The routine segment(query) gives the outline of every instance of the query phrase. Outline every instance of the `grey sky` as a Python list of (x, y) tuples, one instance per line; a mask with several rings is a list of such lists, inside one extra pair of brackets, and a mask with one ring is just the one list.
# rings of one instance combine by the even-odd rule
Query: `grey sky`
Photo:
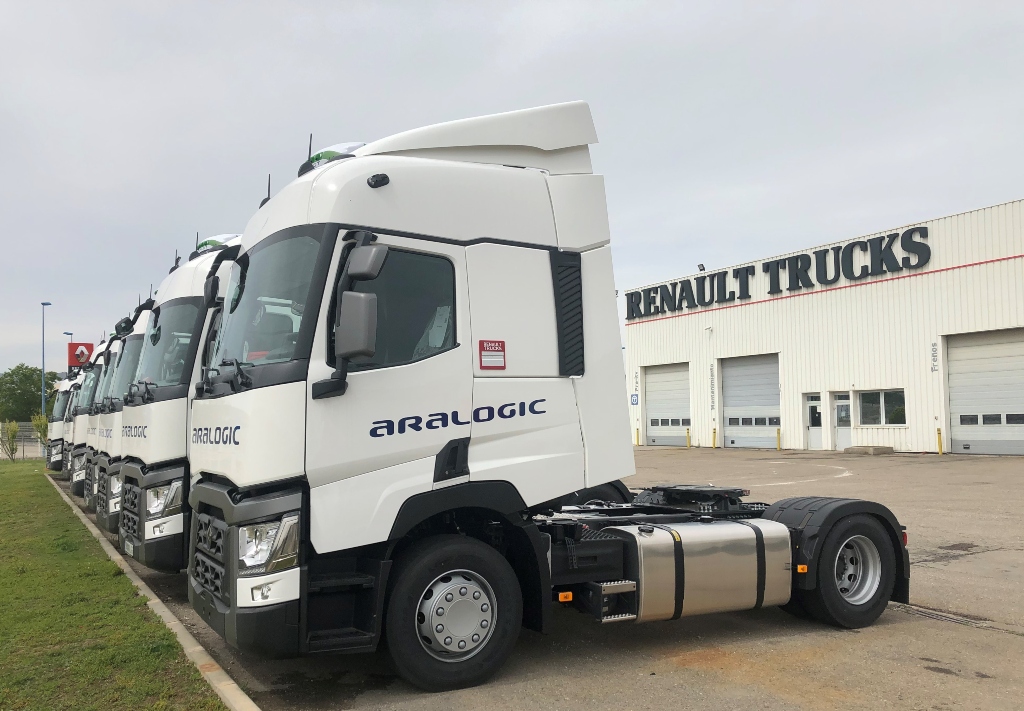
[(312, 131), (315, 148), (346, 140), (369, 141), (401, 130), (446, 120), (575, 99), (590, 101), (601, 143), (593, 148), (595, 169), (606, 177), (619, 289), (693, 272), (698, 261), (712, 268), (1024, 197), (1024, 6), (1019, 3), (497, 3), (4, 3), (0, 15), (0, 371), (20, 362), (39, 363), (39, 301), (49, 300), (47, 352), (50, 369), (61, 369), (65, 329), (93, 342), (168, 272), (175, 250), (187, 254), (196, 236), (241, 231), (262, 198), (268, 171), (275, 191), (294, 177)]

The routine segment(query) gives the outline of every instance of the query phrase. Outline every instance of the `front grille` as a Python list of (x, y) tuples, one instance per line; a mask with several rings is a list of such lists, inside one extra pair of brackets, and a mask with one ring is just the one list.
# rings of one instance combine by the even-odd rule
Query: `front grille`
[(196, 546), (201, 551), (213, 559), (221, 563), (225, 562), (224, 552), (227, 541), (228, 526), (225, 522), (207, 514), (198, 514)]
[(140, 505), (141, 493), (141, 489), (126, 480), (123, 484), (122, 491), (122, 512), (126, 511), (134, 513), (137, 517), (141, 512)]
[(122, 507), (120, 522), (120, 526), (124, 533), (134, 536), (136, 538), (140, 538), (139, 533), (139, 524), (140, 520), (138, 516), (131, 512), (126, 510)]
[(219, 565), (202, 553), (197, 551), (193, 557), (193, 575), (195, 580), (205, 589), (225, 602), (230, 602), (224, 589), (225, 579), (225, 570), (223, 566)]

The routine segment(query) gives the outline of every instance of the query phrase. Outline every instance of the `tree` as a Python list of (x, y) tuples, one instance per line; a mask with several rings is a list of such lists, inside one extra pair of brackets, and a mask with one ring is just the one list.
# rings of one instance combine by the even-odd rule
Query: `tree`
[[(12, 420), (16, 422), (28, 422), (32, 415), (39, 412), (40, 398), (40, 369), (21, 363), (0, 375), (0, 421)], [(50, 371), (46, 375), (47, 391), (47, 409), (52, 410), (55, 386), (58, 380), (57, 373)]]
[(18, 449), (17, 442), (19, 427), (17, 422), (0, 422), (0, 453), (8, 457), (11, 461), (15, 461), (15, 455)]
[(39, 414), (34, 414), (31, 419), (32, 426), (43, 445), (47, 444), (48, 438), (48, 432), (49, 420), (46, 416)]

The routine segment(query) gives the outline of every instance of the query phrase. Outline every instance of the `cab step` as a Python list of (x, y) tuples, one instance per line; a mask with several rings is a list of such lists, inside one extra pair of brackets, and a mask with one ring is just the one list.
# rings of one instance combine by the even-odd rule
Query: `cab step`
[(339, 629), (321, 630), (309, 633), (307, 637), (307, 647), (309, 652), (343, 651), (354, 651), (364, 648), (370, 648), (373, 643), (373, 634), (352, 627)]

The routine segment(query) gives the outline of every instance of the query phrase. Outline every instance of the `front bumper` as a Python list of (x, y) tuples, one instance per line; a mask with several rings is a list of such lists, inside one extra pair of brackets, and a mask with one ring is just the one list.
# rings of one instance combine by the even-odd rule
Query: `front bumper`
[(123, 464), (120, 471), (122, 480), (121, 508), (118, 525), (119, 544), (122, 551), (147, 567), (167, 572), (177, 572), (186, 567), (186, 537), (189, 515), (187, 510), (157, 519), (147, 519), (145, 505), (147, 489), (181, 479), (184, 487), (188, 485), (187, 467), (184, 463), (150, 471), (136, 462), (130, 461)]
[(204, 481), (190, 491), (189, 502), (193, 512), (189, 536), (188, 595), (192, 606), (232, 647), (272, 657), (289, 657), (301, 654), (300, 625), (301, 592), (305, 586), (305, 567), (295, 567), (260, 576), (238, 576), (238, 526), (255, 521), (277, 518), (301, 509), (302, 495), (298, 489), (245, 499), (237, 503), (232, 501), (225, 486)]
[(101, 475), (97, 483), (96, 506), (96, 516), (98, 528), (109, 534), (117, 535), (120, 521), (121, 495), (111, 496), (111, 481), (118, 476), (122, 463), (119, 459), (111, 462), (105, 474)]
[(47, 468), (53, 471), (61, 471), (63, 464), (63, 454), (64, 444), (62, 439), (50, 441), (48, 448)]

